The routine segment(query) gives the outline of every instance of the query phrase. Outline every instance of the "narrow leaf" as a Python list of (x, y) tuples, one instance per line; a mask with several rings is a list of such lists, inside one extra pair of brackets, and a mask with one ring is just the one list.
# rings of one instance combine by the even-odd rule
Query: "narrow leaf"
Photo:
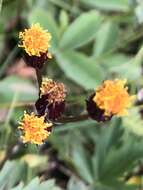
[(128, 0), (87, 0), (89, 1), (85, 0), (79, 0), (83, 3), (92, 7), (98, 8), (108, 11), (121, 11), (125, 12), (129, 10), (129, 5)]

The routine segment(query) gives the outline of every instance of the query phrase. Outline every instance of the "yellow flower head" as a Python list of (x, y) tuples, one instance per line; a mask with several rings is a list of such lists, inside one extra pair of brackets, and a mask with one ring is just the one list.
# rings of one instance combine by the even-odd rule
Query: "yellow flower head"
[(95, 95), (93, 98), (93, 100), (100, 109), (104, 110), (104, 114), (105, 116), (116, 115), (120, 116), (127, 115), (128, 113), (127, 108), (129, 108), (133, 102), (134, 96), (130, 96), (128, 92), (128, 88), (126, 86), (125, 88), (126, 80), (121, 80), (117, 79), (113, 81), (111, 80), (107, 80), (102, 83), (104, 84), (97, 88)]
[(58, 102), (62, 102), (64, 101), (66, 96), (66, 92), (65, 87), (63, 83), (53, 81), (52, 79), (44, 78), (43, 78), (40, 90), (41, 92), (41, 96), (44, 95), (48, 95), (48, 99), (49, 103)]
[[(40, 57), (42, 53), (46, 53), (47, 52), (49, 47), (50, 47), (51, 34), (45, 30), (37, 23), (38, 24), (33, 24), (30, 29), (25, 29), (24, 31), (19, 33), (19, 37), (21, 40), (22, 44), (19, 45), (19, 47), (21, 47), (25, 49), (26, 53), (30, 56), (36, 56)], [(49, 58), (52, 56), (49, 54), (46, 56), (50, 56)]]
[(45, 141), (50, 134), (50, 130), (48, 131), (52, 126), (52, 123), (48, 123), (44, 121), (44, 116), (40, 117), (36, 116), (34, 113), (28, 114), (25, 112), (24, 111), (24, 116), (21, 122), (19, 124), (21, 125), (18, 128), (22, 130), (23, 134), (22, 137), (21, 137), (24, 143), (31, 143), (40, 145), (41, 144)]

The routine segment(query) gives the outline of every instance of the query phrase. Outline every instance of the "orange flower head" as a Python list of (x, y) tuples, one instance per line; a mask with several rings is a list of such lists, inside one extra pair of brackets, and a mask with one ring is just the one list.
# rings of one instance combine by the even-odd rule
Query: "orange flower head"
[(93, 98), (93, 100), (100, 109), (104, 110), (104, 115), (107, 116), (114, 115), (121, 116), (126, 115), (128, 114), (127, 107), (128, 109), (131, 105), (135, 96), (130, 96), (128, 92), (128, 88), (126, 86), (125, 88), (126, 80), (121, 80), (117, 79), (113, 81), (111, 80), (107, 80), (103, 82), (103, 85), (99, 86), (96, 91), (95, 95)]
[[(30, 29), (25, 29), (24, 31), (19, 33), (19, 37), (21, 40), (22, 44), (19, 45), (19, 47), (25, 48), (24, 49), (29, 56), (36, 56), (40, 57), (41, 55), (42, 54), (47, 52), (49, 47), (50, 47), (51, 34), (45, 30), (37, 23), (38, 24), (33, 24)], [(47, 57), (51, 58), (51, 54), (49, 53), (48, 52)]]
[(31, 143), (39, 145), (43, 143), (47, 138), (50, 134), (50, 130), (52, 126), (52, 123), (45, 122), (44, 120), (45, 120), (44, 116), (39, 117), (37, 116), (33, 113), (31, 113), (31, 115), (25, 112), (24, 111), (24, 115), (22, 121), (18, 124), (20, 124), (18, 128), (22, 130), (23, 134), (21, 137), (24, 143)]
[(63, 83), (53, 81), (52, 79), (44, 78), (43, 78), (40, 90), (41, 92), (41, 96), (44, 95), (48, 95), (48, 99), (49, 103), (59, 102), (59, 103), (64, 101), (66, 96), (66, 92), (65, 87)]

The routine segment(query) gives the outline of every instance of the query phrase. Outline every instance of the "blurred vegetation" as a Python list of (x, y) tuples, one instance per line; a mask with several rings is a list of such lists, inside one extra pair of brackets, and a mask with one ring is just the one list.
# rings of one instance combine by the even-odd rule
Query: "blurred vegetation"
[(34, 109), (34, 102), (38, 96), (35, 73), (33, 69), (26, 66), (22, 59), (22, 53), (18, 46), (18, 33), (26, 27), (38, 22), (52, 33), (52, 43), (50, 51), (53, 55), (53, 59), (48, 62), (43, 72), (45, 76), (62, 82), (67, 86), (68, 92), (65, 115), (77, 117), (86, 111), (85, 106), (85, 100), (92, 91), (105, 79), (122, 78), (128, 80), (129, 89), (132, 94), (137, 94), (143, 87), (142, 69), (143, 57), (143, 4), (142, 0), (22, 0), (0, 0), (0, 111), (0, 189), (5, 190), (59, 190), (61, 189), (72, 190), (143, 190), (142, 178), (143, 172), (143, 131), (142, 108), (143, 94), (139, 102), (131, 110), (128, 116), (123, 118), (113, 118), (111, 121), (104, 124), (89, 120), (61, 124), (56, 123), (52, 134), (45, 144), (39, 147), (32, 145), (22, 144), (19, 137), (20, 135), (17, 129), (19, 119), (21, 118), (25, 109), (30, 111)]

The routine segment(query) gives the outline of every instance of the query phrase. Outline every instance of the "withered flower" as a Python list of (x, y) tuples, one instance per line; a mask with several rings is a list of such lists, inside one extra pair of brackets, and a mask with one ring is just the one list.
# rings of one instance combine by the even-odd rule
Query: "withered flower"
[(43, 78), (40, 90), (40, 97), (37, 101), (35, 105), (38, 113), (41, 117), (41, 115), (45, 115), (45, 118), (48, 120), (55, 120), (61, 116), (64, 111), (65, 107), (65, 102), (66, 92), (65, 87), (63, 83), (53, 81), (52, 79), (44, 78)]

